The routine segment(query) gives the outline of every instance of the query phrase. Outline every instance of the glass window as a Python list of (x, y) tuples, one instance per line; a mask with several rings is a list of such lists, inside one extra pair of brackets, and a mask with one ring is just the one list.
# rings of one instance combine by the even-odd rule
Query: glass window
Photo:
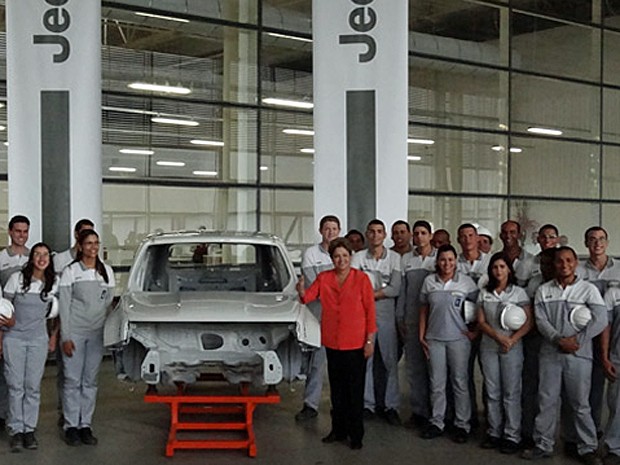
[(517, 69), (594, 81), (598, 81), (600, 74), (600, 30), (584, 26), (563, 23), (543, 18), (513, 12), (512, 19), (512, 36), (511, 40), (512, 66)]
[[(609, 239), (608, 243), (607, 254), (616, 257), (620, 256), (620, 204), (616, 203), (612, 204), (603, 204), (602, 209), (602, 221), (601, 225), (607, 230)], [(594, 222), (590, 225), (598, 225), (598, 222)]]
[(508, 91), (508, 73), (493, 69), (414, 57), (410, 57), (409, 108), (409, 120), (414, 122), (437, 123), (497, 130), (507, 129), (508, 111), (507, 107)]
[(603, 88), (603, 140), (609, 142), (620, 142), (620, 90), (615, 89)]
[[(574, 0), (570, 2), (538, 1), (533, 1), (513, 0), (509, 3), (515, 8), (529, 11), (538, 15), (542, 15), (578, 22), (582, 22), (586, 23), (593, 22), (600, 22), (600, 5), (607, 2), (594, 2), (590, 0)], [(520, 28), (527, 28), (527, 21), (523, 25), (516, 25)]]
[[(620, 63), (617, 58), (620, 52), (620, 32), (605, 30), (603, 32), (603, 81), (605, 84), (620, 85)], [(619, 22), (617, 27), (620, 26), (620, 22)]]
[(279, 29), (279, 31), (272, 36), (290, 40), (303, 41), (302, 38), (311, 33), (312, 7), (312, 0), (299, 0), (283, 2), (279, 0), (262, 0), (262, 18), (264, 27)]
[(527, 132), (533, 128), (550, 129), (561, 132), (560, 136), (594, 140), (599, 140), (600, 116), (600, 91), (598, 87), (553, 79), (530, 76), (517, 73), (513, 73), (512, 77), (511, 112), (511, 126), (512, 131)]
[(614, 146), (603, 146), (602, 168), (603, 188), (603, 198), (605, 199), (620, 200), (620, 147)]
[(515, 137), (512, 141), (513, 145), (522, 149), (520, 153), (511, 153), (511, 188), (513, 194), (536, 195), (551, 197), (582, 198), (595, 198), (599, 196), (600, 149), (598, 145), (554, 140), (542, 138), (527, 138)]
[(408, 149), (409, 189), (420, 190), (436, 190), (441, 191), (504, 194), (507, 189), (507, 137), (498, 135), (463, 131), (425, 128), (412, 125), (410, 129)]

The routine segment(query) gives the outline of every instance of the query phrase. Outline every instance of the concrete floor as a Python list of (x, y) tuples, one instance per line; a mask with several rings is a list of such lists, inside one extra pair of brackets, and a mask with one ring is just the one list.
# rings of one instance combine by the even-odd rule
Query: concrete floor
[[(55, 375), (55, 366), (48, 366), (43, 382), (41, 414), (38, 431), (39, 449), (35, 451), (9, 452), (7, 432), (0, 433), (0, 465), (74, 464), (97, 465), (153, 465), (169, 463), (235, 465), (240, 463), (273, 465), (376, 464), (442, 464), (477, 465), (491, 462), (495, 465), (529, 463), (514, 456), (507, 456), (478, 448), (482, 432), (478, 432), (466, 445), (456, 445), (447, 436), (427, 441), (419, 439), (417, 431), (391, 426), (380, 420), (367, 421), (363, 450), (354, 451), (342, 444), (322, 444), (320, 440), (330, 430), (328, 389), (325, 389), (319, 417), (304, 424), (295, 423), (294, 416), (301, 406), (302, 385), (281, 384), (280, 391), (282, 400), (279, 404), (258, 406), (255, 416), (258, 456), (250, 459), (244, 451), (178, 451), (173, 458), (165, 458), (164, 452), (169, 420), (168, 407), (162, 404), (146, 404), (143, 400), (144, 386), (121, 383), (116, 380), (111, 360), (106, 359), (102, 368), (98, 401), (93, 428), (99, 440), (99, 446), (70, 447), (64, 444), (57, 426)], [(578, 463), (560, 454), (543, 462), (547, 465)], [(406, 418), (409, 412), (403, 407), (401, 417)]]

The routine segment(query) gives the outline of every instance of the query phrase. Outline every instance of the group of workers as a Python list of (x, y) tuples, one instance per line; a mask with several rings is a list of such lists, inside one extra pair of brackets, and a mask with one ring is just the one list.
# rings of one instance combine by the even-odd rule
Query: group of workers
[[(384, 418), (390, 425), (401, 425), (398, 363), (403, 355), (411, 415), (404, 425), (420, 431), (420, 437), (430, 440), (448, 432), (456, 443), (466, 443), (472, 431), (480, 425), (474, 370), (477, 362), (483, 375), (482, 397), (486, 432), (480, 447), (535, 460), (553, 456), (560, 407), (560, 431), (565, 453), (588, 464), (620, 465), (620, 391), (616, 377), (620, 368), (620, 262), (607, 254), (608, 236), (604, 227), (592, 226), (583, 233), (588, 257), (580, 262), (574, 249), (560, 243), (559, 228), (549, 223), (539, 228), (537, 239), (541, 251), (535, 255), (522, 248), (522, 230), (517, 220), (504, 221), (500, 231), (501, 249), (492, 253), (493, 238), (487, 229), (466, 222), (455, 232), (459, 251), (451, 244), (448, 230), (433, 231), (429, 221), (396, 221), (391, 227), (392, 248), (385, 246), (388, 232), (382, 220), (370, 220), (364, 234), (354, 229), (341, 239), (340, 219), (330, 214), (319, 221), (320, 243), (305, 250), (302, 261), (302, 278), (297, 287), (301, 300), (306, 304), (330, 331), (327, 341), (329, 383), (333, 392), (330, 352), (335, 349), (352, 350), (365, 359), (365, 372), (357, 370), (347, 382), (363, 385), (363, 392), (346, 405), (332, 394), (332, 431), (322, 441), (331, 442), (349, 439), (351, 448), (362, 447), (358, 416)], [(325, 348), (306, 355), (304, 403), (295, 420), (304, 422), (318, 415), (325, 367)], [(341, 256), (351, 251), (350, 266), (365, 273), (372, 288), (374, 304), (363, 313), (353, 307), (365, 299), (340, 298), (350, 273), (343, 267)], [(333, 334), (335, 320), (344, 328), (350, 319), (356, 326), (361, 315), (368, 320), (353, 345), (342, 345)], [(609, 417), (605, 426), (602, 419), (606, 379)], [(349, 416), (349, 429), (342, 416)]]
[(9, 309), (0, 315), (0, 429), (7, 429), (9, 436), (9, 446), (12, 452), (39, 448), (35, 434), (39, 417), (40, 388), (48, 352), (55, 352), (58, 370), (59, 424), (63, 429), (65, 442), (72, 446), (97, 444), (98, 440), (93, 434), (91, 427), (96, 401), (98, 372), (103, 355), (103, 326), (107, 309), (112, 302), (115, 284), (113, 270), (99, 259), (100, 242), (92, 221), (84, 219), (77, 222), (74, 229), (75, 244), (67, 250), (54, 254), (47, 244), (39, 242), (30, 249), (26, 246), (29, 235), (30, 222), (27, 217), (19, 215), (10, 219), (8, 231), (11, 242), (0, 254), (1, 309)]

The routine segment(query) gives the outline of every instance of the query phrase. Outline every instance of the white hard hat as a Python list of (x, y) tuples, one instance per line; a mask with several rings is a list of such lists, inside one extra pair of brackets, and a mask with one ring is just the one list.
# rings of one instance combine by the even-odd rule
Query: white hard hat
[(463, 305), (463, 317), (466, 324), (472, 323), (476, 321), (476, 305), (475, 303), (468, 300), (465, 300), (465, 301)]
[(493, 238), (493, 236), (490, 230), (487, 228), (481, 225), (478, 225), (477, 227), (477, 231), (478, 235), (484, 235)]
[(14, 312), (14, 308), (12, 303), (9, 300), (2, 298), (0, 300), (0, 316), (1, 316), (8, 319), (12, 317)]
[(592, 316), (590, 309), (584, 305), (576, 305), (571, 311), (569, 315), (569, 320), (571, 324), (576, 331), (580, 331), (584, 329), (591, 320)]
[(516, 331), (520, 329), (525, 323), (527, 319), (527, 315), (523, 308), (517, 305), (511, 304), (507, 304), (501, 312), (500, 317), (500, 324), (502, 328), (507, 331), (509, 330)]
[(46, 316), (47, 319), (52, 319), (57, 317), (59, 312), (59, 308), (58, 299), (54, 296), (50, 296), (52, 297), (48, 300), (48, 304)]

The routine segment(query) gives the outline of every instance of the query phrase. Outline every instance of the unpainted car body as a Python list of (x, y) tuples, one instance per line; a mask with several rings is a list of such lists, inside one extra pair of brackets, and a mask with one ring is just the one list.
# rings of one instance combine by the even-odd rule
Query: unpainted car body
[(204, 374), (222, 374), (230, 382), (275, 385), (283, 379), (292, 379), (299, 374), (302, 351), (315, 349), (320, 346), (320, 324), (307, 308), (298, 301), (295, 286), (296, 279), (293, 266), (281, 241), (274, 236), (258, 233), (207, 232), (202, 230), (151, 235), (138, 248), (129, 276), (127, 290), (106, 320), (104, 342), (107, 347), (117, 351), (117, 372), (133, 380), (142, 380), (149, 384), (193, 383)]

